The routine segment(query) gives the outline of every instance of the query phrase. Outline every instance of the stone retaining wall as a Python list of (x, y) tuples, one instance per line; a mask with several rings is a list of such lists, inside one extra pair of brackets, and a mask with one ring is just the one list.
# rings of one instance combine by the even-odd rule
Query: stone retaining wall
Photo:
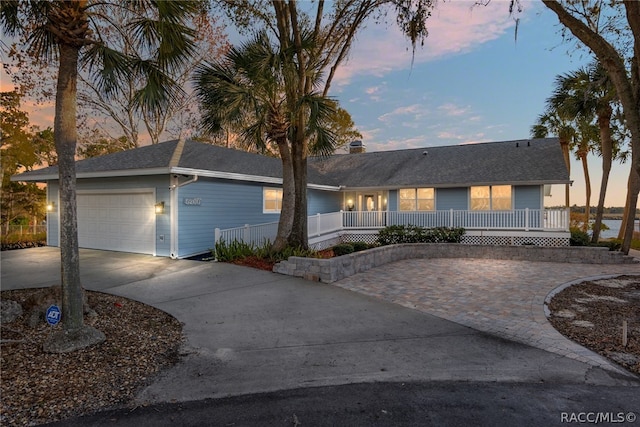
[(298, 257), (292, 257), (275, 265), (273, 271), (277, 273), (299, 277), (309, 280), (330, 283), (355, 274), (399, 260), (418, 258), (473, 258), (551, 262), (598, 264), (624, 264), (639, 263), (632, 257), (624, 255), (620, 252), (614, 252), (602, 247), (564, 247), (512, 246), (495, 246), (442, 243), (440, 244), (407, 244), (384, 246), (329, 259), (322, 259)]

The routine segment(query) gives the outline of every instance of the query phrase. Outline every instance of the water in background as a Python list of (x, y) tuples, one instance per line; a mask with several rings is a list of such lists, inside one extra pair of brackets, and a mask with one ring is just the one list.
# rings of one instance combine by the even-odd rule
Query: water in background
[[(609, 227), (609, 230), (604, 230), (600, 233), (602, 238), (617, 238), (622, 222), (622, 220), (603, 220), (603, 223)], [(638, 230), (639, 225), (639, 221), (636, 219), (634, 226), (634, 230)]]

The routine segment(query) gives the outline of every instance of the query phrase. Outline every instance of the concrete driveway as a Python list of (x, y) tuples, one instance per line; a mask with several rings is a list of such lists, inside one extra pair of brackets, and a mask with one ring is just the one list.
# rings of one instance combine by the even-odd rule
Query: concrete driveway
[[(180, 260), (102, 251), (81, 250), (81, 276), (85, 287), (138, 300), (164, 310), (183, 322), (187, 341), (182, 362), (167, 371), (138, 395), (141, 402), (186, 401), (312, 386), (389, 381), (464, 381), (612, 385), (640, 385), (637, 378), (621, 371), (608, 370), (476, 330), (429, 314), (330, 285), (319, 284), (263, 271), (221, 263)], [(59, 249), (47, 247), (1, 253), (2, 289), (45, 286), (57, 283), (59, 275)]]

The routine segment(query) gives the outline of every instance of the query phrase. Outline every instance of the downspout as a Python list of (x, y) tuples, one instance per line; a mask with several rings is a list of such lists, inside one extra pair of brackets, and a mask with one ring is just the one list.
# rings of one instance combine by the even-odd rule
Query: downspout
[(170, 190), (171, 194), (170, 215), (171, 221), (170, 219), (171, 240), (170, 257), (173, 259), (177, 259), (179, 254), (178, 237), (179, 232), (178, 229), (179, 220), (178, 215), (179, 210), (178, 207), (178, 188), (196, 182), (198, 179), (198, 175), (194, 175), (186, 181), (180, 183), (179, 179), (179, 175), (173, 174), (171, 176), (171, 183)]

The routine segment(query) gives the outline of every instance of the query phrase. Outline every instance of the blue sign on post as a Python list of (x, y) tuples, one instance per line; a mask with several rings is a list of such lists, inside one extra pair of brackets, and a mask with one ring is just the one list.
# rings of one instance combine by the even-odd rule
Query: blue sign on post
[(55, 305), (52, 305), (47, 309), (46, 314), (46, 321), (51, 325), (56, 325), (61, 319), (61, 312), (59, 307)]

